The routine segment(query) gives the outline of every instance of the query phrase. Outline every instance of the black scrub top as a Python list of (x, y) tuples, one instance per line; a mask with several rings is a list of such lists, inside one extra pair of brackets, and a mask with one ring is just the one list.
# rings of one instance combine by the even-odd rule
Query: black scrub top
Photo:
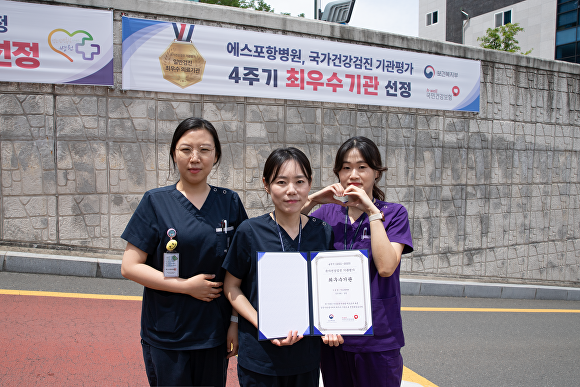
[[(251, 371), (267, 375), (285, 376), (298, 374), (314, 370), (319, 367), (321, 338), (317, 336), (304, 337), (294, 345), (290, 346), (277, 347), (268, 340), (259, 342), (257, 329), (249, 322), (240, 316), (239, 321), (239, 356), (238, 361), (241, 366)], [(267, 214), (261, 216), (247, 220), (239, 227), (235, 235), (225, 260), (223, 266), (230, 274), (242, 280), (241, 290), (257, 311), (257, 280), (256, 275), (257, 251), (271, 252), (282, 251), (280, 239), (275, 221)], [(333, 236), (331, 227), (319, 219), (310, 217), (309, 221), (303, 226), (300, 251), (321, 251), (333, 249)], [(293, 241), (283, 228), (280, 228), (285, 251), (297, 251), (298, 237)]]
[[(224, 282), (225, 270), (221, 268), (229, 243), (232, 239), (235, 231), (247, 215), (239, 197), (234, 191), (217, 187), (210, 187), (210, 192), (201, 209), (198, 209), (173, 185), (148, 191), (144, 195), (121, 237), (148, 254), (146, 264), (163, 272), (163, 257), (169, 237), (166, 232), (173, 227), (176, 231), (177, 248), (173, 251), (179, 253), (179, 276), (184, 279), (200, 274), (215, 274), (216, 278), (211, 281)], [(191, 350), (217, 347), (225, 342), (232, 307), (224, 295), (209, 302), (202, 301), (187, 295), (156, 290), (144, 287), (141, 322), (141, 336), (144, 341), (157, 348), (172, 350)], [(224, 232), (224, 220), (227, 220), (228, 231)]]

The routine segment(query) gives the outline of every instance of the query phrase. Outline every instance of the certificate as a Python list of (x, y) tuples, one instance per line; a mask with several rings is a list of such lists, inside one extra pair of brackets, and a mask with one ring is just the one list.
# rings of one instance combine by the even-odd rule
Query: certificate
[(341, 251), (307, 252), (258, 252), (257, 263), (258, 300), (258, 333), (260, 341), (287, 337), (289, 332), (298, 330), (301, 335), (324, 335), (328, 333), (347, 335), (372, 335), (372, 312), (370, 296), (369, 263), (367, 250), (347, 250)]
[(370, 295), (369, 266), (368, 257), (365, 250), (349, 250), (345, 251), (330, 251), (311, 254), (312, 275), (312, 294), (314, 327), (323, 334), (332, 333), (346, 335), (357, 335), (372, 334), (372, 311)]

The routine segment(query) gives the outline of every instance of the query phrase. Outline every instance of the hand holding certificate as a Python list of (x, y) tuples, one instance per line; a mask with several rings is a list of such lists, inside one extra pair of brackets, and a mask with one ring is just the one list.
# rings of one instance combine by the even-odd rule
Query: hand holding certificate
[(370, 295), (369, 264), (367, 250), (354, 250), (350, 251), (333, 251), (304, 253), (294, 252), (258, 252), (258, 324), (260, 339), (287, 338), (288, 332), (298, 330), (299, 335), (321, 335), (330, 334), (353, 335), (372, 335), (372, 319)]

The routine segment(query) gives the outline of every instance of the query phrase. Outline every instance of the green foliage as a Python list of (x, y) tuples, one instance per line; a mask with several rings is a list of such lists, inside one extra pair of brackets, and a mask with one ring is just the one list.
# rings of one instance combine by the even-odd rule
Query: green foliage
[(247, 7), (250, 8), (260, 11), (270, 12), (274, 12), (274, 9), (263, 0), (257, 0), (257, 2), (254, 0), (247, 0), (247, 3), (251, 3), (251, 5)]
[(533, 49), (531, 49), (524, 53), (520, 51), (521, 47), (518, 47), (519, 41), (514, 38), (519, 32), (523, 32), (525, 30), (516, 23), (508, 23), (508, 24), (495, 28), (488, 28), (485, 35), (482, 37), (478, 37), (477, 40), (481, 42), (480, 46), (484, 48), (510, 52), (520, 52), (520, 54), (527, 55), (531, 53)]
[(301, 13), (297, 16), (300, 17), (305, 18), (305, 13)]
[(274, 12), (274, 9), (263, 0), (200, 0), (201, 3), (206, 3), (240, 8), (251, 9), (268, 12)]

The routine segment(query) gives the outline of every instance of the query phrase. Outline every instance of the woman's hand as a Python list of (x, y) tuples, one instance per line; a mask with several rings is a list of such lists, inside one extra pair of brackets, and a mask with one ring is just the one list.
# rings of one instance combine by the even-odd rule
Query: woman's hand
[(238, 323), (231, 322), (227, 332), (227, 338), (226, 342), (227, 348), (227, 358), (235, 356), (238, 354), (239, 345), (238, 338)]
[(304, 205), (301, 211), (303, 214), (307, 214), (311, 211), (314, 206), (321, 204), (334, 203), (345, 207), (345, 203), (335, 199), (334, 196), (344, 196), (344, 189), (340, 183), (336, 183), (328, 186), (316, 192), (309, 196), (307, 201)]
[(271, 340), (272, 343), (277, 346), (283, 346), (292, 345), (301, 340), (303, 336), (298, 334), (298, 331), (289, 331), (288, 335), (285, 339), (281, 340), (279, 339), (275, 339)]
[(332, 347), (333, 346), (339, 346), (339, 345), (344, 343), (344, 341), (343, 337), (339, 334), (328, 334), (322, 337), (321, 337), (324, 344), (326, 344)]
[(209, 281), (216, 276), (213, 274), (200, 274), (187, 279), (176, 277), (166, 278), (162, 272), (146, 264), (147, 253), (128, 243), (123, 257), (121, 268), (121, 273), (124, 277), (134, 281), (146, 287), (159, 290), (176, 293), (186, 294), (203, 301), (209, 302), (216, 298), (220, 297), (222, 283)]
[(188, 278), (185, 282), (184, 286), (185, 288), (184, 293), (189, 295), (202, 301), (209, 302), (221, 296), (219, 293), (222, 291), (221, 285), (222, 287), (223, 283), (221, 282), (213, 282), (208, 280), (215, 278), (215, 274), (201, 274)]
[(348, 195), (349, 201), (344, 205), (348, 207), (353, 207), (357, 209), (370, 215), (380, 212), (371, 199), (364, 190), (360, 188), (353, 185), (349, 185), (344, 191), (344, 195)]

